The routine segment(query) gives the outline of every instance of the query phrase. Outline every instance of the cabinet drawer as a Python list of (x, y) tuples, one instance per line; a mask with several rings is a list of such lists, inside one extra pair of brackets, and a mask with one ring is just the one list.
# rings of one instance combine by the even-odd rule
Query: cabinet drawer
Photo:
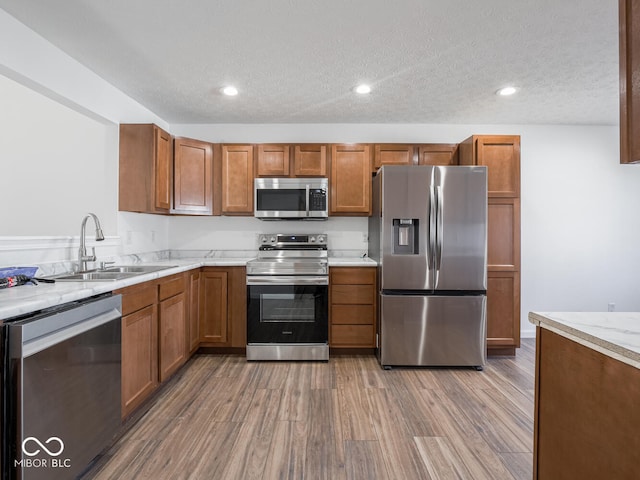
[(345, 268), (331, 268), (331, 284), (340, 284), (349, 285), (364, 284), (373, 285), (375, 282), (376, 269), (372, 267), (360, 268)]
[(342, 324), (374, 325), (374, 309), (373, 305), (331, 305), (331, 325)]
[(181, 274), (174, 277), (170, 277), (167, 279), (163, 279), (159, 286), (159, 299), (163, 300), (172, 296), (176, 295), (185, 291), (185, 277)]
[(155, 304), (157, 301), (157, 291), (156, 287), (157, 283), (152, 281), (136, 286), (113, 292), (116, 293), (122, 294), (122, 312), (123, 316), (130, 314), (148, 306)]
[(332, 325), (331, 330), (331, 346), (371, 347), (374, 347), (374, 327), (371, 325)]
[(331, 285), (331, 304), (351, 304), (370, 305), (374, 303), (374, 288), (370, 285)]

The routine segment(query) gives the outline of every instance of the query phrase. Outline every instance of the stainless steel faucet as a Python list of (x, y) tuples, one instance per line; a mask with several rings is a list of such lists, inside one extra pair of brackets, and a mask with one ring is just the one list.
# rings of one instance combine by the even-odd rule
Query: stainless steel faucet
[(96, 235), (95, 237), (96, 241), (103, 241), (105, 238), (101, 228), (100, 223), (96, 215), (92, 213), (88, 213), (83, 219), (81, 224), (80, 245), (78, 252), (78, 264), (77, 266), (78, 272), (85, 272), (87, 269), (87, 261), (96, 261), (95, 251), (95, 247), (92, 247), (92, 255), (87, 255), (86, 248), (86, 224), (88, 219), (92, 217), (94, 221), (96, 229)]

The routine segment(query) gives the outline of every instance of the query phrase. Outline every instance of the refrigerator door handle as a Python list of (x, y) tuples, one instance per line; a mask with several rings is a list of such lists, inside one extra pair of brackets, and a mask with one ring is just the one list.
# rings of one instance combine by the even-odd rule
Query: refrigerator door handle
[(428, 220), (428, 249), (427, 253), (428, 265), (428, 269), (431, 270), (434, 268), (434, 261), (436, 246), (436, 227), (437, 217), (435, 187), (430, 184), (429, 193), (429, 201), (430, 205), (428, 210), (429, 214)]
[(436, 247), (435, 256), (436, 282), (437, 284), (437, 278), (441, 266), (442, 254), (443, 232), (443, 201), (442, 186), (436, 186), (436, 214), (437, 220), (436, 224), (435, 243)]

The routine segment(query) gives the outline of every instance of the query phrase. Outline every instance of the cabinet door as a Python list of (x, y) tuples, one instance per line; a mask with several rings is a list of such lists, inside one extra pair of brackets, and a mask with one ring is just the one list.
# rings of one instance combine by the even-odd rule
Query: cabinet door
[(377, 171), (382, 165), (410, 165), (414, 164), (414, 146), (405, 144), (375, 144), (374, 152), (373, 172)]
[(427, 144), (419, 146), (419, 150), (418, 165), (440, 165), (445, 166), (458, 164), (458, 152), (456, 144)]
[(476, 165), (483, 165), (488, 167), (488, 197), (519, 197), (520, 191), (520, 140), (518, 136), (478, 136), (476, 139)]
[(296, 145), (294, 148), (294, 174), (298, 177), (327, 177), (327, 168), (326, 145), (305, 144), (303, 145)]
[(212, 145), (208, 143), (186, 138), (176, 138), (174, 144), (174, 213), (211, 215), (213, 203), (213, 179), (212, 175), (213, 163), (213, 154)]
[(200, 315), (199, 307), (200, 303), (200, 271), (191, 272), (189, 276), (189, 299), (188, 344), (187, 349), (189, 353), (193, 353), (198, 347), (200, 339), (200, 327), (199, 323)]
[(332, 145), (331, 172), (331, 214), (338, 215), (353, 215), (368, 216), (371, 212), (371, 161), (369, 145)]
[(157, 315), (157, 306), (153, 304), (122, 318), (122, 417), (124, 418), (143, 402), (158, 384)]
[(487, 281), (487, 347), (491, 349), (496, 347), (513, 349), (520, 346), (520, 281), (518, 272), (495, 272), (489, 271)]
[(201, 274), (200, 329), (200, 341), (206, 343), (227, 344), (229, 339), (228, 334), (228, 274), (226, 271), (210, 271), (205, 270)]
[(186, 320), (185, 316), (186, 308), (185, 294), (181, 293), (160, 302), (159, 313), (159, 378), (160, 382), (164, 381), (182, 365), (186, 360)]
[(516, 198), (489, 198), (488, 203), (488, 252), (488, 269), (494, 271), (498, 270), (509, 271), (519, 270), (520, 260), (520, 200)]
[(247, 298), (246, 271), (246, 267), (229, 267), (225, 269), (228, 273), (228, 310), (228, 323), (230, 332), (229, 336), (231, 347), (245, 348), (247, 343)]
[(254, 169), (253, 160), (253, 145), (226, 145), (222, 147), (222, 214), (242, 214), (251, 215), (253, 212), (253, 173)]
[(172, 155), (173, 151), (172, 146), (172, 140), (170, 134), (157, 127), (154, 127), (155, 135), (155, 160), (154, 164), (155, 194), (155, 210), (168, 211), (171, 207), (171, 193), (173, 184), (172, 179), (172, 166), (173, 168)]
[(168, 213), (171, 206), (173, 155), (172, 140), (169, 134), (155, 125), (151, 124), (121, 124), (119, 131), (119, 192), (118, 207), (120, 211), (127, 211), (147, 213)]
[(290, 167), (289, 156), (289, 145), (277, 145), (259, 144), (258, 150), (256, 175), (259, 177), (285, 177), (289, 176)]

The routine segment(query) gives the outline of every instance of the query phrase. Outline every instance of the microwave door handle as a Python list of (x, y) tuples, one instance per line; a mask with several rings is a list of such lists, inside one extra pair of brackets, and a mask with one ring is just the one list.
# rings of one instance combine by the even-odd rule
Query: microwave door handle
[(306, 193), (305, 197), (306, 213), (306, 217), (309, 217), (310, 212), (309, 211), (309, 202), (310, 188), (309, 184), (306, 184)]

